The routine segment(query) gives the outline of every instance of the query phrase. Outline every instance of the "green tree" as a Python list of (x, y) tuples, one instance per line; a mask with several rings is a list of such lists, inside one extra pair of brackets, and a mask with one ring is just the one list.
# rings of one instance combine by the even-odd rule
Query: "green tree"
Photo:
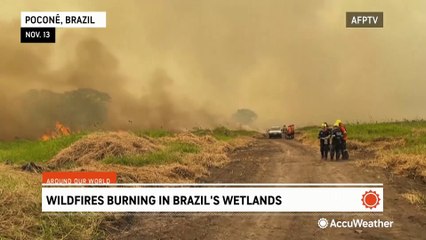
[(257, 118), (257, 114), (253, 111), (249, 109), (239, 109), (232, 115), (232, 119), (238, 123), (244, 125), (249, 125), (254, 122)]

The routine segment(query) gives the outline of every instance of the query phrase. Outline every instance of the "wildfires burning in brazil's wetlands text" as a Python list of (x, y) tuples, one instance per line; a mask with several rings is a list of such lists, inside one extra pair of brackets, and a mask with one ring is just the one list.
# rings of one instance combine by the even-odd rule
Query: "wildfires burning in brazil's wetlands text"
[(183, 1), (123, 0), (19, 1), (3, 0), (0, 14), (0, 239), (325, 239), (422, 239), (426, 220), (426, 109), (421, 103), (426, 101), (424, 30), (426, 2), (415, 0), (403, 4), (399, 1), (277, 0), (256, 1), (238, 0), (189, 0)]

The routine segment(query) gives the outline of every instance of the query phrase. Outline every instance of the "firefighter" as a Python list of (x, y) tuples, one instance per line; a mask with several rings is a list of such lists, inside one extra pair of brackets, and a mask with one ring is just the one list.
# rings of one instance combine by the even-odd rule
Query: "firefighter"
[(285, 124), (284, 124), (281, 130), (282, 131), (284, 138), (286, 136), (287, 132), (287, 128)]
[(338, 119), (337, 121), (336, 119), (336, 125), (337, 123), (343, 135), (342, 144), (342, 158), (345, 160), (349, 159), (349, 154), (347, 148), (347, 138), (348, 140), (347, 132), (346, 128), (342, 121)]
[(287, 129), (287, 135), (286, 133), (287, 139), (293, 139), (294, 137), (295, 130), (294, 125), (295, 124), (292, 124), (288, 126)]
[(321, 158), (325, 160), (327, 160), (328, 156), (328, 152), (330, 151), (330, 146), (331, 130), (326, 122), (322, 123), (322, 129), (319, 131), (318, 138), (320, 141), (320, 146)]
[(337, 161), (338, 160), (339, 160), (342, 153), (343, 141), (343, 134), (338, 124), (336, 123), (335, 123), (332, 130), (331, 135), (331, 151), (330, 156), (332, 161), (333, 160), (335, 155)]

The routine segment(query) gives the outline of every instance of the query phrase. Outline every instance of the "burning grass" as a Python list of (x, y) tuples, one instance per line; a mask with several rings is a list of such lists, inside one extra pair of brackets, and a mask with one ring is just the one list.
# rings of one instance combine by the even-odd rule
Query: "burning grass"
[(55, 124), (55, 130), (47, 133), (43, 134), (40, 139), (43, 141), (47, 141), (52, 139), (64, 136), (68, 136), (71, 135), (71, 129), (60, 122), (57, 121)]

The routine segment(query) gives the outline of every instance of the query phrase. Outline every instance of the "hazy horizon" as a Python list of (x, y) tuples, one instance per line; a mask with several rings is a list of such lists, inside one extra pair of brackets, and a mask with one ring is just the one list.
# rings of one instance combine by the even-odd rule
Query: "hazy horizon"
[[(245, 108), (253, 110), (259, 116), (251, 127), (259, 129), (286, 123), (294, 123), (299, 126), (317, 124), (338, 119), (348, 122), (382, 121), (426, 118), (426, 110), (422, 105), (426, 100), (425, 87), (426, 68), (422, 66), (426, 59), (426, 49), (422, 46), (426, 40), (426, 2), (420, 0), (407, 2), (354, 0), (346, 1), (329, 0), (325, 1), (289, 1), (208, 0), (122, 1), (15, 1), (5, 0), (0, 11), (0, 123), (0, 138), (27, 137), (38, 136), (57, 120), (76, 126), (81, 122), (92, 120), (82, 116), (91, 111), (88, 105), (84, 114), (79, 112), (77, 101), (69, 100), (69, 92), (82, 88), (89, 88), (109, 95), (105, 118), (101, 124), (103, 128), (112, 129), (143, 128), (176, 128), (207, 127), (220, 125), (235, 126), (230, 116), (238, 109)], [(56, 44), (23, 44), (19, 43), (20, 11), (107, 11), (107, 29), (56, 29)], [(384, 11), (384, 29), (346, 29), (345, 24), (346, 11)], [(37, 101), (33, 101), (27, 91), (38, 90)]]

